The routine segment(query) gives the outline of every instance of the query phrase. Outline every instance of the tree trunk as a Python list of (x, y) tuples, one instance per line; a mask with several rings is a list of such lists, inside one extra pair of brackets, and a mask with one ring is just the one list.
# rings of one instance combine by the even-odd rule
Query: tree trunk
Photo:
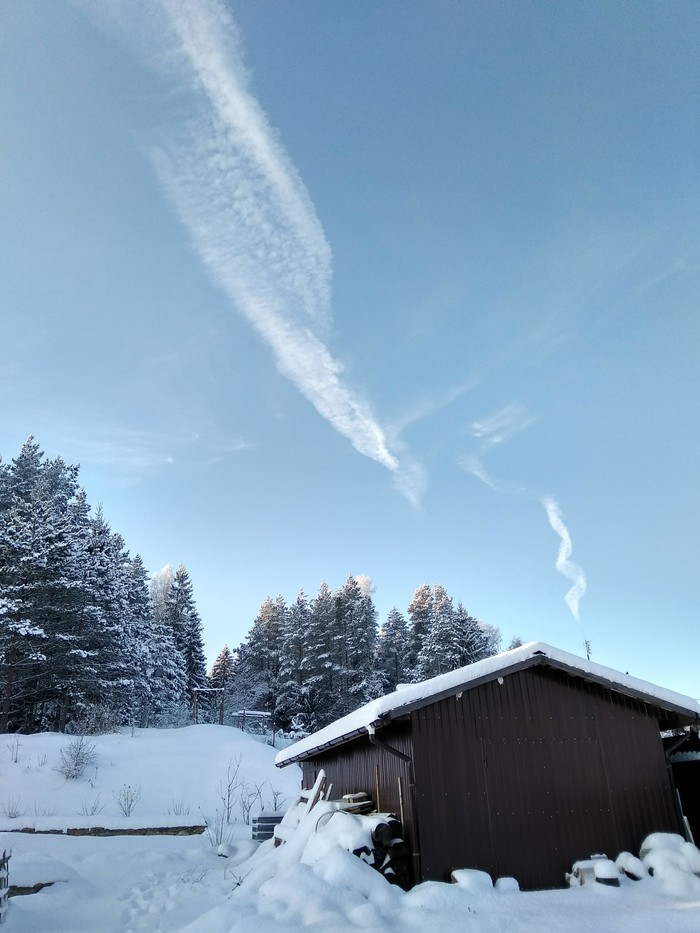
[(9, 718), (11, 701), (13, 689), (16, 664), (17, 659), (16, 650), (12, 649), (9, 658), (9, 665), (7, 671), (5, 682), (5, 688), (2, 706), (2, 712), (0, 716), (0, 733), (7, 733), (9, 724)]

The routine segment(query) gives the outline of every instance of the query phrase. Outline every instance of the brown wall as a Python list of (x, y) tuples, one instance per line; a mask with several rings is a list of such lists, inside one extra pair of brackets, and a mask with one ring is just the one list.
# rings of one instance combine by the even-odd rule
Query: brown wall
[(422, 879), (448, 880), (452, 868), (480, 868), (495, 877), (513, 875), (525, 889), (560, 886), (573, 861), (601, 851), (613, 858), (624, 849), (636, 851), (645, 835), (656, 830), (680, 831), (656, 716), (643, 704), (542, 666), (513, 674), (422, 709), (412, 714)]
[[(311, 788), (320, 769), (326, 772), (327, 784), (332, 783), (332, 798), (337, 799), (346, 794), (365, 791), (376, 804), (378, 796), (380, 812), (394, 813), (399, 819), (403, 808), (404, 835), (412, 848), (415, 830), (412, 803), (412, 767), (397, 757), (371, 744), (367, 737), (361, 737), (353, 742), (322, 754), (309, 761), (302, 762), (304, 787)], [(382, 741), (409, 756), (413, 755), (409, 722), (398, 721), (379, 731), (378, 736)], [(379, 769), (379, 795), (377, 793), (377, 765)], [(402, 802), (399, 793), (399, 782), (401, 782)]]

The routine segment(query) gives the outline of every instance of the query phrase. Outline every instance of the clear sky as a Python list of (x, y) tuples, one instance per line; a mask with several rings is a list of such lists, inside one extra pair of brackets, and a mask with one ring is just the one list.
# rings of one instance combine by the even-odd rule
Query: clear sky
[(315, 594), (322, 579), (337, 588), (351, 573), (371, 576), (381, 621), (393, 604), (404, 612), (417, 585), (439, 582), (476, 616), (526, 640), (540, 639), (580, 654), (589, 639), (592, 659), (697, 697), (700, 630), (698, 609), (700, 256), (700, 4), (693, 2), (388, 2), (381, 0), (75, 2), (26, 0), (3, 3), (0, 15), (0, 300), (1, 304), (0, 453), (10, 460), (32, 432), (48, 454), (79, 463), (88, 496), (152, 570), (184, 562), (192, 577), (210, 658), (243, 639), (266, 595)]

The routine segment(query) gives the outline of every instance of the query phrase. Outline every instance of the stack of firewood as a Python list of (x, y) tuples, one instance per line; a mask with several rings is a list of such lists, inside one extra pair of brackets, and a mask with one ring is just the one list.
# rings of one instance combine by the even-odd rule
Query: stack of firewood
[(382, 874), (390, 883), (398, 885), (404, 889), (408, 889), (410, 882), (410, 856), (408, 844), (404, 841), (401, 824), (392, 814), (388, 814), (386, 821), (376, 822), (371, 831), (371, 847), (366, 845), (354, 850), (353, 854), (362, 859)]

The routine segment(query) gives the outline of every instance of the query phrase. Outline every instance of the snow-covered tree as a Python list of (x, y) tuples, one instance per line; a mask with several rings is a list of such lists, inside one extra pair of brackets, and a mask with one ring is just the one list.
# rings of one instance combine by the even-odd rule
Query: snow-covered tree
[(409, 671), (414, 672), (418, 664), (418, 659), (423, 646), (424, 639), (432, 623), (433, 613), (433, 594), (431, 588), (428, 584), (422, 584), (415, 591), (408, 609), (408, 617), (410, 621), (410, 634), (407, 664)]
[(206, 686), (206, 662), (203, 645), (202, 624), (195, 603), (192, 583), (186, 568), (181, 564), (176, 571), (172, 584), (166, 596), (165, 621), (172, 631), (176, 648), (181, 658), (188, 697), (191, 703), (194, 695), (192, 690)]
[(285, 600), (280, 595), (275, 599), (268, 597), (264, 600), (246, 640), (238, 649), (238, 662), (236, 666), (235, 694), (239, 707), (273, 713), (279, 686), (280, 660), (280, 642), (286, 610)]
[(212, 665), (209, 675), (209, 686), (216, 689), (222, 689), (226, 690), (230, 686), (234, 673), (234, 658), (227, 644), (224, 647), (217, 656)]
[(409, 647), (409, 636), (407, 623), (405, 617), (394, 607), (389, 612), (386, 620), (381, 627), (378, 636), (375, 666), (377, 675), (380, 680), (384, 694), (395, 690), (398, 683), (406, 682), (409, 676), (410, 669), (408, 665)]
[(310, 679), (314, 668), (308, 652), (308, 644), (310, 628), (311, 608), (306, 594), (301, 589), (296, 599), (287, 609), (282, 620), (280, 634), (279, 673), (277, 695), (275, 701), (274, 716), (275, 724), (282, 729), (290, 729), (294, 723), (297, 730), (312, 731), (316, 726), (316, 718), (309, 706), (313, 699), (313, 694), (310, 690)]

